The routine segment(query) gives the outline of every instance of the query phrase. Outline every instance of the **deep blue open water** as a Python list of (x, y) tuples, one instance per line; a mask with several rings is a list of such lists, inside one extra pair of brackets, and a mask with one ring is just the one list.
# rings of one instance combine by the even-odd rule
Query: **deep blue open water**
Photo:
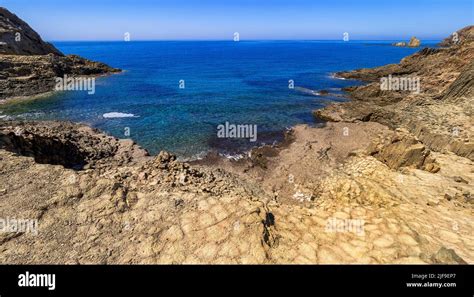
[[(59, 42), (53, 43), (66, 54), (76, 54), (90, 59), (104, 62), (114, 67), (124, 69), (125, 73), (98, 78), (94, 95), (78, 91), (59, 92), (47, 98), (0, 107), (0, 113), (16, 118), (42, 120), (60, 119), (86, 123), (120, 138), (131, 138), (153, 153), (168, 150), (182, 157), (189, 157), (211, 150), (230, 153), (238, 152), (256, 144), (245, 140), (228, 140), (216, 137), (217, 125), (227, 122), (237, 124), (252, 124), (258, 127), (257, 144), (268, 143), (281, 139), (282, 131), (286, 128), (299, 123), (315, 124), (311, 111), (320, 108), (329, 102), (345, 99), (332, 96), (327, 97), (315, 96), (303, 90), (327, 90), (336, 94), (342, 94), (341, 88), (359, 83), (354, 81), (335, 79), (331, 77), (332, 72), (397, 63), (402, 58), (417, 51), (417, 49), (390, 47), (391, 41), (382, 42), (290, 41), (242, 41), (238, 42), (216, 41), (152, 41), (146, 42)], [(113, 112), (133, 115), (133, 117), (105, 118), (104, 114)], [(293, 80), (296, 88), (289, 89), (289, 80)], [(184, 80), (184, 89), (180, 88), (180, 80)], [(130, 137), (124, 134), (130, 130)]]

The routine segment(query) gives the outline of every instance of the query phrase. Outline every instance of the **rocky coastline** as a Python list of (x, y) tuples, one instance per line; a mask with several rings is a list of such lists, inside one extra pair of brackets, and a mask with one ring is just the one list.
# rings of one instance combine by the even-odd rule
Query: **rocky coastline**
[[(398, 64), (393, 64), (371, 69), (363, 69), (347, 72), (340, 72), (335, 75), (348, 79), (355, 79), (369, 82), (364, 86), (346, 88), (352, 100), (348, 102), (332, 104), (323, 109), (314, 111), (314, 115), (321, 119), (329, 121), (375, 121), (393, 128), (405, 128), (435, 151), (450, 151), (473, 160), (474, 145), (470, 139), (472, 139), (472, 110), (474, 95), (474, 27), (471, 26), (458, 31), (459, 41), (449, 47), (433, 49), (426, 48), (411, 56), (406, 57)], [(420, 79), (421, 92), (401, 91), (397, 92), (380, 90), (380, 79), (390, 76), (396, 76)]]
[[(474, 52), (473, 26), (459, 31), (460, 41), (439, 49), (424, 49), (397, 64), (338, 73), (340, 77), (367, 81), (367, 85), (348, 88), (352, 101), (335, 103), (313, 113), (327, 122), (320, 127), (295, 126), (283, 144), (253, 149), (249, 158), (236, 161), (216, 157), (212, 162), (179, 162), (175, 156), (167, 152), (152, 156), (130, 140), (119, 140), (84, 125), (64, 122), (34, 122), (0, 121), (0, 217), (38, 220), (38, 234), (0, 232), (0, 262), (22, 264), (173, 263), (270, 264), (291, 263), (388, 263), (451, 264), (474, 263), (473, 211), (474, 173), (472, 133), (473, 80), (472, 76)], [(419, 76), (422, 88), (419, 92), (380, 91), (380, 78), (390, 76)], [(31, 58), (33, 64), (42, 59), (59, 59), (65, 69), (92, 74), (99, 69), (109, 72), (109, 68), (96, 64), (89, 70), (77, 60), (68, 64), (61, 56), (51, 54), (40, 56), (2, 56), (10, 59)], [(46, 68), (56, 64), (46, 61)]]
[(0, 7), (0, 103), (4, 103), (13, 99), (27, 99), (40, 95), (49, 93), (55, 91), (56, 77), (63, 77), (67, 75), (74, 77), (86, 77), (103, 75), (121, 72), (120, 69), (113, 68), (103, 63), (91, 61), (76, 55), (65, 55), (51, 44), (43, 41), (39, 35), (30, 26), (15, 15), (4, 8)]

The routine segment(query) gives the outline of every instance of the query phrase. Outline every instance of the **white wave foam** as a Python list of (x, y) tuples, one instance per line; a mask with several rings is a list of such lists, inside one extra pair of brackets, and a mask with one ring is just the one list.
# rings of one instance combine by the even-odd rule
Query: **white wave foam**
[(204, 151), (200, 152), (191, 156), (192, 157), (178, 157), (177, 160), (181, 162), (189, 162), (201, 160), (205, 158), (209, 152), (210, 151)]
[(333, 73), (329, 76), (333, 79), (343, 80), (347, 80), (345, 79), (347, 78), (339, 77), (334, 73)]
[(239, 154), (233, 154), (219, 153), (220, 156), (232, 160), (237, 161), (246, 157), (247, 154), (248, 156), (248, 152), (246, 155), (245, 153)]
[(0, 115), (0, 120), (6, 120), (4, 121), (13, 120), (13, 117), (12, 117), (8, 115)]
[(299, 91), (303, 93), (311, 94), (312, 95), (319, 96), (320, 94), (320, 93), (314, 90), (308, 89), (309, 88), (299, 87), (295, 87), (295, 90)]
[(14, 115), (9, 118), (14, 119), (21, 119), (25, 120), (32, 119), (36, 119), (45, 115), (45, 113), (43, 112), (26, 112), (28, 113), (17, 114), (19, 115)]
[(106, 118), (122, 118), (137, 117), (133, 114), (128, 113), (114, 112), (109, 112), (111, 113), (107, 113), (103, 114), (103, 117)]

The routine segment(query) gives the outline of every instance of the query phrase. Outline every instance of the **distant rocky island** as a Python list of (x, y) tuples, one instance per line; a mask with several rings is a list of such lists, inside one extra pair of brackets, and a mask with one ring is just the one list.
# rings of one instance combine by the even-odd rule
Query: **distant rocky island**
[[(0, 232), (0, 263), (92, 264), (131, 263), (248, 263), (258, 264), (331, 263), (474, 263), (474, 238), (472, 230), (474, 199), (474, 149), (472, 124), (474, 100), (474, 26), (457, 31), (457, 40), (445, 39), (439, 49), (426, 48), (391, 65), (336, 73), (337, 77), (366, 81), (365, 85), (347, 88), (351, 101), (334, 103), (312, 113), (326, 122), (319, 127), (300, 125), (293, 127), (283, 143), (254, 148), (248, 157), (235, 161), (215, 156), (189, 163), (179, 161), (172, 153), (164, 152), (151, 156), (131, 140), (120, 140), (84, 125), (66, 122), (0, 121), (0, 217), (36, 219), (39, 230), (37, 234)], [(30, 40), (25, 48), (13, 44), (0, 56), (2, 97), (38, 94), (50, 90), (48, 82), (53, 76), (63, 74), (92, 75), (118, 71), (105, 65), (73, 56), (64, 56), (29, 31)], [(381, 89), (381, 81), (389, 78), (399, 82), (419, 80), (419, 89)], [(28, 28), (25, 24), (3, 9), (2, 28)]]
[(64, 75), (79, 76), (93, 76), (119, 72), (120, 70), (99, 62), (94, 62), (75, 55), (65, 55), (62, 53), (51, 44), (43, 41), (39, 35), (25, 22), (4, 8), (0, 7), (0, 102), (13, 98), (34, 96), (50, 92), (54, 90), (55, 82), (55, 77), (63, 77)]
[(420, 47), (421, 43), (421, 41), (415, 37), (412, 37), (408, 43), (404, 42), (398, 42), (393, 44), (394, 46), (401, 47)]

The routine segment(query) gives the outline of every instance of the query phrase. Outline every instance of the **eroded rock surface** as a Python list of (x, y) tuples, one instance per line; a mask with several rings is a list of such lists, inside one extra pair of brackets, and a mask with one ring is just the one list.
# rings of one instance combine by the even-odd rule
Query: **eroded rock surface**
[[(403, 60), (401, 64), (357, 71), (340, 75), (377, 81), (381, 75), (415, 74), (420, 76), (423, 83), (422, 93), (380, 92), (376, 82), (352, 89), (353, 101), (332, 105), (316, 114), (330, 121), (321, 127), (295, 126), (288, 135), (288, 141), (283, 144), (254, 149), (249, 158), (236, 161), (224, 159), (187, 163), (178, 161), (175, 156), (165, 151), (152, 158), (130, 141), (119, 140), (79, 124), (52, 122), (1, 122), (0, 131), (0, 218), (34, 219), (38, 222), (38, 232), (0, 232), (0, 263), (334, 263), (474, 263), (474, 171), (472, 141), (472, 43), (464, 37), (462, 42), (445, 49), (425, 49)], [(80, 167), (69, 166), (77, 163), (76, 157), (85, 163)]]
[[(0, 262), (5, 263), (440, 263), (473, 262), (474, 239), (472, 229), (473, 212), (471, 196), (474, 181), (472, 161), (452, 154), (433, 154), (441, 169), (437, 174), (412, 167), (403, 167), (396, 171), (364, 151), (370, 144), (369, 137), (391, 135), (390, 129), (376, 123), (335, 123), (321, 129), (299, 126), (294, 129), (294, 142), (269, 159), (263, 177), (256, 167), (245, 172), (238, 169), (228, 170), (179, 162), (174, 155), (163, 152), (156, 157), (77, 171), (60, 165), (38, 164), (32, 157), (20, 156), (5, 150), (0, 150), (0, 217), (38, 219), (38, 233), (2, 233), (0, 241)], [(454, 251), (457, 257), (438, 252), (443, 247)], [(349, 126), (349, 135), (344, 135), (344, 124)], [(325, 150), (330, 142), (334, 149)]]
[[(337, 73), (342, 77), (370, 82), (366, 85), (347, 88), (353, 100), (349, 102), (332, 104), (323, 109), (314, 111), (315, 116), (330, 121), (371, 121), (378, 122), (393, 128), (405, 128), (431, 150), (440, 152), (448, 151), (473, 160), (474, 145), (472, 141), (473, 130), (474, 82), (474, 27), (470, 26), (460, 30), (460, 40), (449, 47), (434, 49), (426, 48), (413, 55), (404, 58), (400, 63), (369, 69), (361, 69), (354, 71)], [(420, 88), (419, 92), (407, 90), (381, 90), (381, 79), (390, 77), (420, 79)]]
[(120, 140), (102, 133), (85, 125), (75, 124), (67, 122), (30, 122), (0, 121), (0, 148), (20, 155), (33, 157), (37, 163), (47, 164), (62, 165), (68, 168), (83, 169), (83, 167), (92, 168), (104, 166), (120, 165), (146, 158), (148, 156), (148, 152), (138, 146), (131, 140)]

